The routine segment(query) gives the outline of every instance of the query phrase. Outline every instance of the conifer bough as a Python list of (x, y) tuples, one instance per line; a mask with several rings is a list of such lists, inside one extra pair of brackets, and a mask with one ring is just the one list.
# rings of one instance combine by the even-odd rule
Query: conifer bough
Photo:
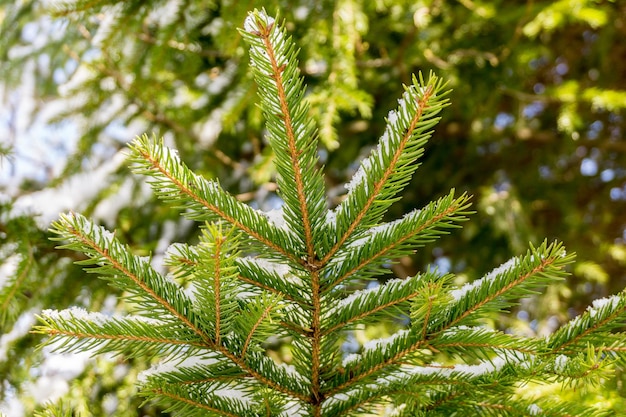
[[(252, 209), (223, 190), (217, 182), (192, 173), (164, 143), (143, 136), (130, 145), (134, 172), (146, 175), (157, 196), (203, 226), (198, 245), (172, 244), (165, 261), (170, 273), (164, 276), (151, 266), (150, 260), (135, 255), (111, 233), (77, 213), (64, 214), (52, 227), (63, 247), (84, 252), (89, 259), (82, 263), (123, 292), (137, 313), (126, 316), (105, 315), (76, 308), (60, 311), (44, 310), (37, 330), (48, 335), (62, 351), (114, 352), (132, 356), (157, 356), (161, 361), (140, 376), (141, 393), (180, 416), (350, 416), (354, 415), (435, 416), (511, 415), (590, 416), (603, 411), (553, 398), (528, 398), (520, 388), (527, 382), (581, 384), (597, 381), (604, 371), (623, 365), (626, 337), (614, 330), (625, 322), (626, 300), (623, 293), (599, 301), (547, 338), (522, 337), (488, 327), (484, 318), (511, 308), (520, 298), (532, 295), (565, 276), (565, 266), (573, 260), (560, 243), (544, 243), (502, 265), (480, 279), (459, 287), (452, 284), (453, 275), (432, 270), (410, 277), (372, 285), (394, 259), (409, 254), (460, 225), (469, 213), (469, 196), (451, 193), (395, 221), (383, 222), (383, 217), (411, 179), (442, 108), (447, 105), (445, 85), (436, 75), (414, 77), (388, 118), (380, 143), (360, 165), (341, 204), (329, 210), (321, 171), (318, 165), (316, 128), (308, 114), (303, 83), (298, 70), (295, 46), (282, 27), (262, 10), (250, 13), (241, 32), (250, 47), (250, 58), (267, 126), (268, 140), (274, 151), (279, 191), (284, 204), (278, 215)], [(358, 329), (378, 325), (393, 330), (390, 337), (371, 340), (350, 351), (346, 342)], [(281, 354), (269, 355), (268, 339), (282, 344)]]

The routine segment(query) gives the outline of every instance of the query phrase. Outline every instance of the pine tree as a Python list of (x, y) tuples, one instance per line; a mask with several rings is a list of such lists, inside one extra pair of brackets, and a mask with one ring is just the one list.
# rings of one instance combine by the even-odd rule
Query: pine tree
[[(37, 331), (51, 336), (50, 341), (61, 351), (116, 352), (127, 356), (158, 357), (158, 363), (141, 375), (141, 393), (181, 416), (255, 416), (426, 415), (507, 415), (592, 416), (602, 412), (582, 405), (524, 395), (523, 384), (560, 382), (567, 386), (585, 386), (623, 362), (626, 336), (616, 331), (626, 320), (626, 298), (623, 293), (596, 301), (585, 312), (545, 339), (511, 334), (489, 326), (489, 318), (564, 277), (573, 258), (560, 243), (543, 243), (499, 266), (479, 280), (457, 287), (454, 275), (433, 269), (411, 277), (375, 284), (389, 264), (459, 227), (469, 213), (469, 195), (452, 192), (394, 221), (384, 222), (385, 214), (411, 180), (441, 110), (447, 105), (445, 82), (433, 74), (415, 77), (386, 119), (387, 125), (377, 148), (361, 163), (338, 207), (328, 208), (323, 173), (318, 165), (316, 132), (303, 99), (305, 88), (297, 70), (297, 49), (282, 26), (261, 10), (248, 15), (242, 33), (248, 43), (269, 140), (274, 152), (282, 209), (270, 212), (255, 210), (224, 191), (216, 181), (206, 179), (185, 167), (175, 151), (144, 135), (130, 145), (133, 171), (146, 176), (157, 196), (203, 227), (199, 242), (172, 245), (165, 262), (171, 274), (164, 275), (152, 266), (150, 260), (136, 255), (112, 233), (77, 213), (64, 214), (51, 228), (64, 248), (85, 253), (88, 272), (96, 273), (122, 291), (135, 310), (128, 316), (105, 315), (76, 308), (43, 311)], [(389, 336), (373, 339), (351, 352), (347, 342), (356, 331), (382, 323), (392, 332)]]

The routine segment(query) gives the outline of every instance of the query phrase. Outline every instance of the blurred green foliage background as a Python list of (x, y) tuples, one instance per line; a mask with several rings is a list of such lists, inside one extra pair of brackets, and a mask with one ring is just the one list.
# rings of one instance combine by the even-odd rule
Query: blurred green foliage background
[[(545, 335), (582, 311), (593, 299), (624, 290), (626, 276), (626, 2), (617, 0), (499, 1), (388, 0), (284, 1), (136, 0), (18, 1), (0, 1), (1, 180), (0, 198), (0, 319), (3, 341), (0, 347), (0, 373), (5, 401), (19, 401), (29, 416), (37, 406), (33, 388), (44, 375), (45, 353), (34, 350), (39, 338), (27, 333), (29, 318), (40, 309), (82, 305), (92, 309), (123, 309), (108, 286), (69, 263), (80, 255), (55, 250), (45, 223), (59, 210), (77, 210), (104, 223), (138, 251), (159, 258), (170, 242), (193, 240), (197, 230), (174, 211), (155, 202), (140, 178), (133, 178), (117, 154), (134, 136), (146, 132), (165, 137), (192, 169), (208, 177), (218, 177), (225, 188), (255, 207), (269, 210), (279, 203), (272, 180), (274, 172), (243, 42), (237, 31), (249, 9), (263, 7), (281, 15), (300, 48), (300, 66), (308, 87), (311, 116), (317, 119), (330, 204), (338, 203), (350, 178), (383, 131), (385, 118), (413, 73), (433, 71), (450, 82), (451, 106), (445, 111), (407, 194), (391, 210), (390, 220), (443, 195), (451, 188), (472, 193), (476, 213), (463, 229), (390, 267), (390, 276), (409, 276), (432, 265), (458, 273), (458, 283), (472, 280), (543, 239), (560, 239), (578, 258), (570, 279), (522, 303), (519, 310), (496, 320), (493, 325), (516, 332)], [(139, 400), (130, 396), (135, 373), (145, 365), (119, 359), (90, 361), (65, 398), (77, 409), (104, 416), (112, 406), (116, 416), (165, 415), (147, 404), (138, 412)], [(626, 409), (626, 377), (620, 374), (582, 392), (584, 401), (608, 405), (618, 414)]]

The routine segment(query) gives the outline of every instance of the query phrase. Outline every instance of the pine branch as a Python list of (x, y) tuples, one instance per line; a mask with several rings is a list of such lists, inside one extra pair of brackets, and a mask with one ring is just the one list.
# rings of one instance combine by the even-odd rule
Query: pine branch
[(336, 209), (336, 220), (328, 224), (329, 228), (328, 233), (332, 245), (325, 254), (321, 264), (327, 263), (344, 244), (360, 229), (376, 225), (391, 204), (397, 200), (396, 196), (406, 185), (419, 165), (414, 162), (423, 154), (423, 148), (432, 133), (430, 130), (439, 120), (436, 116), (448, 102), (444, 97), (447, 93), (443, 90), (446, 85), (432, 73), (427, 83), (414, 77), (412, 85), (408, 87), (400, 100), (398, 109), (389, 113), (387, 127), (376, 150), (363, 162), (348, 186), (349, 192), (346, 198)]
[[(228, 417), (255, 416), (240, 399), (234, 398), (229, 398), (217, 395), (211, 395), (211, 392), (206, 389), (185, 387), (181, 387), (177, 385), (157, 385), (144, 387), (144, 393), (149, 394), (155, 398), (161, 400), (157, 402), (167, 406), (166, 412), (174, 409), (182, 415), (189, 416), (230, 416)], [(175, 409), (171, 404), (172, 400), (176, 405)]]
[[(502, 360), (496, 361), (487, 360), (474, 365), (457, 364), (453, 365), (443, 365), (434, 363), (424, 366), (402, 366), (397, 368), (395, 372), (376, 378), (375, 383), (361, 384), (355, 388), (345, 400), (346, 393), (335, 394), (329, 405), (334, 406), (333, 412), (339, 414), (345, 414), (352, 409), (361, 411), (362, 407), (390, 395), (394, 398), (403, 398), (402, 403), (413, 405), (409, 409), (410, 413), (417, 413), (421, 410), (434, 409), (436, 402), (432, 401), (432, 397), (438, 393), (448, 393), (447, 401), (457, 397), (463, 398), (472, 391), (481, 390), (490, 390), (502, 392), (517, 379), (508, 373), (512, 365)], [(335, 400), (342, 397), (341, 403)], [(412, 401), (408, 397), (416, 399)]]
[(447, 310), (434, 318), (429, 326), (431, 332), (438, 331), (463, 324), (471, 324), (482, 315), (488, 312), (504, 311), (516, 302), (521, 297), (534, 294), (540, 288), (556, 280), (560, 280), (566, 274), (564, 267), (573, 260), (573, 255), (567, 255), (561, 244), (556, 243), (548, 245), (545, 241), (541, 246), (529, 250), (525, 256), (511, 259), (482, 278), (450, 292), (452, 299)]
[(410, 212), (401, 219), (371, 228), (357, 239), (344, 246), (324, 268), (321, 273), (333, 279), (325, 287), (326, 292), (350, 278), (365, 279), (377, 273), (381, 265), (391, 259), (397, 259), (403, 256), (414, 253), (416, 248), (422, 247), (426, 244), (432, 242), (442, 235), (448, 233), (448, 229), (459, 227), (456, 223), (466, 221), (466, 217), (469, 197), (465, 194), (455, 199), (452, 192), (447, 196), (431, 203), (422, 209)]
[(321, 311), (319, 257), (322, 252), (322, 227), (326, 218), (326, 205), (324, 185), (322, 175), (315, 167), (317, 160), (317, 140), (312, 121), (307, 118), (308, 108), (302, 100), (304, 91), (298, 69), (294, 44), (266, 13), (256, 11), (249, 15), (244, 24), (243, 36), (250, 45), (250, 56), (268, 129), (270, 143), (276, 155), (275, 164), (278, 174), (278, 185), (280, 193), (284, 200), (284, 217), (291, 230), (298, 234), (300, 243), (298, 257), (306, 260), (304, 264), (309, 272), (310, 292), (311, 328), (310, 347), (311, 398), (314, 416), (320, 416), (322, 399), (319, 395), (321, 384), (320, 376), (321, 358)]
[(275, 19), (260, 11), (252, 14), (247, 18), (242, 33), (244, 38), (250, 45), (250, 58), (257, 84), (268, 131), (268, 138), (276, 155), (275, 163), (278, 174), (278, 185), (285, 204), (284, 208), (285, 218), (291, 229), (298, 234), (302, 250), (310, 263), (315, 262), (319, 253), (320, 231), (325, 218), (326, 204), (323, 178), (319, 170), (315, 167), (317, 160), (317, 139), (313, 122), (308, 116), (308, 107), (303, 100), (304, 91), (302, 79), (299, 75), (297, 52), (291, 39), (287, 38), (284, 30), (276, 24)]
[(258, 333), (261, 333), (261, 326), (265, 320), (269, 320), (270, 314), (275, 305), (270, 304), (270, 305), (265, 307), (261, 309), (257, 315), (258, 317), (251, 327), (248, 330), (248, 336), (245, 341), (241, 350), (241, 356), (245, 357), (246, 352), (250, 345), (253, 338), (260, 338)]
[[(303, 389), (294, 379), (278, 369), (275, 365), (253, 355), (243, 358), (224, 347), (215, 343), (198, 324), (202, 321), (198, 313), (193, 308), (191, 302), (174, 283), (164, 279), (144, 260), (130, 254), (130, 250), (115, 239), (112, 234), (101, 227), (94, 225), (82, 216), (75, 214), (62, 216), (60, 221), (53, 224), (53, 231), (60, 236), (55, 239), (70, 241), (61, 248), (80, 250), (90, 258), (80, 264), (97, 264), (98, 266), (87, 271), (100, 273), (121, 289), (131, 293), (130, 299), (152, 314), (162, 312), (159, 317), (163, 320), (181, 323), (200, 339), (208, 349), (216, 350), (238, 365), (252, 376), (281, 392), (289, 393), (299, 398)], [(42, 326), (39, 330), (44, 333), (57, 334), (54, 328)]]
[[(601, 351), (609, 339), (606, 339), (610, 331), (626, 324), (626, 297), (623, 292), (616, 295), (606, 298), (595, 300), (591, 306), (582, 314), (573, 319), (557, 330), (550, 338), (548, 342), (548, 347), (553, 353), (568, 352), (575, 352), (585, 348), (590, 344), (599, 346)], [(614, 353), (623, 352), (619, 349), (613, 349)], [(613, 339), (613, 345), (617, 342)]]
[(222, 345), (222, 336), (230, 333), (234, 315), (236, 315), (240, 307), (237, 294), (243, 290), (237, 281), (238, 270), (234, 260), (240, 255), (239, 248), (239, 234), (232, 230), (227, 230), (225, 226), (220, 224), (209, 224), (203, 229), (199, 244), (195, 250), (199, 259), (195, 267), (194, 277), (188, 290), (195, 298), (194, 303), (198, 308), (204, 310), (202, 321), (204, 328), (211, 329), (214, 335), (215, 345)]
[(478, 416), (486, 416), (503, 415), (524, 417), (538, 415), (544, 415), (558, 417), (599, 417), (605, 414), (596, 409), (573, 403), (562, 402), (556, 403), (547, 399), (542, 398), (532, 401), (516, 398), (505, 398), (498, 401), (477, 401), (473, 402), (463, 401), (458, 401), (455, 405), (455, 409), (461, 412), (471, 413)]
[(150, 183), (157, 196), (166, 202), (185, 210), (184, 216), (193, 220), (205, 222), (224, 221), (239, 229), (275, 253), (296, 262), (301, 262), (300, 258), (292, 252), (292, 248), (296, 246), (292, 234), (271, 224), (265, 215), (240, 202), (234, 197), (223, 191), (216, 182), (206, 180), (190, 171), (185, 165), (180, 162), (178, 156), (160, 142), (150, 141), (146, 135), (136, 139), (130, 147), (132, 151), (131, 157), (134, 163), (134, 172), (151, 176), (153, 179)]
[[(64, 311), (44, 310), (39, 317), (43, 324), (34, 328), (34, 332), (47, 334), (56, 338), (61, 337), (65, 338), (59, 349), (63, 352), (76, 352), (90, 350), (100, 353), (113, 352), (123, 352), (129, 356), (140, 357), (153, 356), (157, 354), (178, 354), (187, 349), (200, 349), (206, 347), (204, 341), (186, 327), (139, 316), (129, 317), (109, 317), (99, 313), (88, 313), (84, 310), (79, 308), (72, 308)], [(70, 339), (75, 342), (69, 344)]]
[[(455, 305), (449, 306), (440, 302), (438, 309), (433, 312), (431, 305), (421, 303), (421, 315), (427, 316), (426, 320), (418, 318), (419, 314), (415, 313), (411, 317), (414, 323), (427, 323), (431, 334), (443, 316), (449, 323), (440, 327), (440, 332), (459, 322), (471, 314), (478, 312), (491, 302), (497, 304), (489, 308), (498, 310), (509, 304), (505, 301), (513, 291), (517, 297), (529, 293), (533, 287), (562, 274), (561, 267), (570, 261), (558, 244), (549, 247), (545, 244), (539, 248), (530, 252), (523, 258), (512, 262), (496, 270), (483, 279), (455, 291), (455, 299), (460, 300), (471, 298), (472, 302), (459, 308)], [(426, 334), (421, 327), (419, 338), (412, 330), (403, 334), (398, 333), (382, 344), (383, 349), (367, 349), (359, 356), (359, 364), (346, 366), (345, 377), (336, 379), (337, 385), (330, 390), (330, 394), (340, 391), (356, 383), (381, 373), (390, 372), (407, 356), (426, 346), (426, 342), (422, 339)], [(484, 340), (485, 333), (478, 332), (474, 337), (474, 351), (487, 348), (479, 342)], [(500, 344), (506, 342), (513, 351), (529, 350), (530, 346), (511, 345), (509, 340), (500, 340)], [(443, 291), (440, 290), (428, 298), (443, 300)], [(471, 338), (466, 338), (467, 343), (471, 343)], [(497, 343), (495, 338), (493, 347)], [(424, 304), (427, 308), (423, 309)]]
[(252, 381), (249, 374), (244, 373), (241, 368), (228, 361), (216, 354), (211, 354), (203, 356), (191, 356), (182, 361), (169, 361), (159, 363), (151, 368), (140, 373), (139, 380), (146, 383), (157, 385), (160, 383), (186, 385), (191, 384), (214, 383), (226, 384), (235, 383), (241, 380), (246, 381)]
[(563, 387), (568, 387), (585, 390), (589, 386), (601, 384), (609, 378), (614, 371), (614, 366), (616, 361), (604, 352), (597, 349), (590, 344), (587, 348), (568, 354), (550, 355), (551, 361), (546, 364), (545, 371), (554, 380), (561, 383)]
[(154, 311), (161, 312), (168, 318), (173, 318), (186, 326), (207, 343), (212, 343), (196, 324), (198, 320), (191, 307), (191, 302), (179, 289), (175, 283), (167, 280), (155, 271), (146, 260), (132, 254), (127, 246), (123, 245), (109, 232), (100, 226), (96, 226), (84, 217), (78, 214), (61, 215), (60, 221), (53, 223), (51, 231), (59, 235), (53, 240), (64, 240), (70, 242), (60, 247), (68, 249), (78, 250), (86, 254), (90, 258), (77, 263), (84, 265), (94, 264), (98, 267), (87, 269), (88, 272), (101, 274), (113, 284), (122, 290), (130, 293), (129, 299), (135, 301), (147, 311)]
[(544, 345), (537, 340), (519, 337), (489, 329), (478, 327), (472, 327), (461, 326), (448, 329), (430, 340), (428, 346), (436, 351), (445, 352), (450, 355), (456, 354), (464, 358), (478, 358), (487, 359), (494, 356), (503, 354), (511, 356), (522, 355), (536, 355), (542, 352)]
[(353, 325), (357, 323), (367, 323), (367, 320), (374, 320), (378, 318), (377, 314), (393, 308), (397, 308), (385, 314), (400, 316), (407, 309), (400, 309), (401, 305), (415, 298), (432, 282), (439, 280), (439, 275), (433, 272), (408, 278), (403, 280), (397, 279), (391, 280), (375, 288), (355, 292), (340, 301), (335, 305), (329, 308), (323, 318), (323, 322), (327, 324), (323, 330), (323, 335), (327, 335), (340, 329), (344, 330), (346, 326)]
[(221, 285), (220, 280), (221, 279), (220, 256), (221, 242), (219, 238), (218, 239), (215, 251), (213, 258), (215, 265), (213, 265), (213, 297), (215, 301), (215, 342), (218, 346), (221, 342), (221, 314), (222, 316), (221, 305), (222, 301), (221, 298), (220, 289)]
[(606, 353), (612, 355), (615, 359), (623, 361), (626, 360), (626, 357), (623, 357), (622, 353), (626, 352), (626, 346), (623, 342), (625, 337), (626, 337), (626, 333), (622, 332), (616, 332), (612, 333), (604, 333), (602, 336), (602, 344), (594, 347), (594, 351), (601, 353)]

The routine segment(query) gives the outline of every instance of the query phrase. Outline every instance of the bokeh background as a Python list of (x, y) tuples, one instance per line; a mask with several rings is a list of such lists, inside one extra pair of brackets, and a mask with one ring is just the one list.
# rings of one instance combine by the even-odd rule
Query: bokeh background
[[(594, 299), (624, 290), (626, 281), (626, 2), (617, 0), (499, 1), (388, 0), (284, 1), (136, 0), (0, 1), (0, 410), (11, 416), (31, 415), (46, 402), (60, 399), (86, 415), (144, 416), (167, 415), (133, 395), (135, 374), (147, 365), (139, 360), (59, 355), (35, 349), (41, 337), (28, 333), (38, 310), (76, 305), (105, 312), (125, 310), (113, 289), (73, 264), (81, 255), (53, 248), (47, 228), (61, 211), (79, 211), (112, 229), (139, 254), (152, 254), (156, 266), (170, 242), (194, 240), (198, 227), (154, 199), (143, 179), (129, 175), (124, 148), (135, 135), (147, 133), (164, 138), (190, 167), (206, 177), (219, 178), (224, 188), (255, 207), (268, 210), (280, 205), (273, 180), (275, 174), (239, 28), (249, 10), (262, 7), (281, 16), (300, 48), (300, 68), (307, 84), (311, 115), (317, 120), (330, 207), (340, 201), (350, 177), (382, 133), (387, 114), (414, 73), (432, 71), (449, 81), (451, 106), (447, 107), (405, 196), (390, 210), (389, 221), (454, 189), (471, 194), (476, 212), (463, 228), (390, 266), (389, 276), (410, 276), (430, 266), (456, 273), (458, 284), (475, 279), (542, 240), (560, 240), (578, 257), (568, 280), (550, 286), (545, 293), (526, 299), (510, 314), (492, 318), (494, 327), (530, 335), (545, 335), (581, 312)], [(612, 408), (618, 416), (626, 410), (626, 377), (618, 370), (595, 386), (571, 392), (583, 401)]]

